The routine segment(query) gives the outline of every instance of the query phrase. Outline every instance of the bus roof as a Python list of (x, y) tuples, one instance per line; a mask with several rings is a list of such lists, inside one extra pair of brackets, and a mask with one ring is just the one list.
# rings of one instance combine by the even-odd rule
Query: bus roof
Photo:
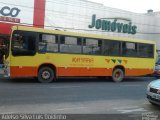
[(108, 36), (95, 34), (86, 33), (70, 32), (65, 31), (57, 30), (46, 29), (33, 27), (25, 26), (13, 26), (12, 29), (12, 31), (17, 30), (27, 31), (38, 32), (43, 33), (54, 34), (58, 34), (70, 36), (84, 37), (88, 38), (101, 39), (116, 40), (123, 41), (136, 42), (141, 43), (156, 44), (156, 42), (151, 40), (147, 40), (137, 39), (131, 38), (117, 37), (119, 36), (115, 37)]

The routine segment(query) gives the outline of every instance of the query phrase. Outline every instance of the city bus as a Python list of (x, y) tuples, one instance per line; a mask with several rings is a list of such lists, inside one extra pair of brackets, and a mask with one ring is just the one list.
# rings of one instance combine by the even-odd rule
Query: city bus
[(39, 82), (45, 83), (49, 83), (55, 80), (60, 77), (110, 77), (113, 81), (118, 82), (123, 81), (124, 77), (131, 76), (144, 76), (152, 74), (154, 70), (156, 58), (156, 45), (154, 41), (133, 39), (131, 38), (127, 38), (113, 37), (91, 34), (78, 33), (74, 32), (70, 32), (58, 30), (51, 30), (47, 29), (37, 28), (22, 26), (13, 26), (10, 41), (9, 53), (4, 61), (5, 77), (7, 73), (10, 78), (28, 77), (32, 77), (37, 78)]

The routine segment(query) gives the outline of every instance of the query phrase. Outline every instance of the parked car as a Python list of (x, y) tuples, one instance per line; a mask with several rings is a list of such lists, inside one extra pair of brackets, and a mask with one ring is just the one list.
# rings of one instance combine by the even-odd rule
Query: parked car
[(150, 83), (147, 88), (147, 98), (149, 102), (153, 104), (160, 105), (160, 79), (156, 80), (155, 80)]

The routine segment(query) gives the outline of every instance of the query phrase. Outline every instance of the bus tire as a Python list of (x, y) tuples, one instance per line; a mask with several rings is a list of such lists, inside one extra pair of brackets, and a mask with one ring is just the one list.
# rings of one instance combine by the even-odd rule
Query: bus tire
[(54, 70), (52, 68), (45, 66), (47, 67), (43, 67), (39, 69), (38, 74), (38, 81), (42, 83), (49, 83), (53, 82), (53, 81), (55, 78)]
[(115, 82), (121, 82), (123, 80), (124, 76), (124, 71), (122, 69), (118, 68), (117, 68), (113, 70), (112, 76), (112, 80)]

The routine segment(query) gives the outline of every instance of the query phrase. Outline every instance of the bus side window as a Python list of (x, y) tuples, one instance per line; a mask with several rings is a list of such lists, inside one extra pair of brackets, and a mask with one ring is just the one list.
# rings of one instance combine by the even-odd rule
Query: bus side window
[(47, 44), (45, 40), (43, 40), (43, 34), (40, 34), (39, 37), (39, 44), (38, 48), (40, 53), (45, 53), (47, 50)]
[(35, 51), (36, 47), (35, 44), (35, 40), (34, 36), (28, 36), (28, 42), (24, 42), (23, 46), (25, 47), (23, 48), (27, 48), (28, 46), (28, 50)]
[(152, 58), (154, 57), (154, 51), (153, 53), (154, 49), (154, 46), (151, 44), (149, 44), (139, 43), (139, 57)]
[(60, 39), (60, 52), (65, 53), (82, 54), (81, 53), (81, 45), (82, 43), (81, 38), (69, 36), (61, 36)]
[(117, 41), (105, 40), (104, 39), (102, 47), (103, 55), (114, 56), (120, 56), (121, 54), (121, 49), (120, 45), (121, 47), (121, 42)]
[(36, 51), (36, 42), (37, 34), (32, 32), (31, 34), (31, 32), (15, 31), (12, 37), (13, 44), (12, 45), (12, 54), (16, 56), (31, 56), (35, 55)]
[(86, 54), (97, 55), (101, 55), (102, 49), (102, 40), (93, 39), (89, 38), (84, 38), (83, 41), (83, 53)]
[(58, 36), (57, 35), (47, 34), (40, 34), (39, 37), (39, 52), (43, 53), (50, 52), (58, 52)]
[(137, 43), (127, 42), (123, 42), (122, 45), (122, 55), (128, 57), (137, 57), (138, 56), (137, 49)]

